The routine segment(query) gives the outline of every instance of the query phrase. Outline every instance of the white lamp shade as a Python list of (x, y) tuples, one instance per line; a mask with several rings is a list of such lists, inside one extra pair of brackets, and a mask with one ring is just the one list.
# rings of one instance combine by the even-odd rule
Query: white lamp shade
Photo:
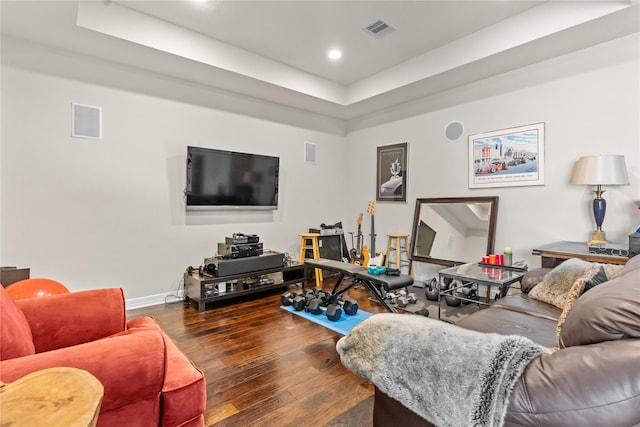
[(623, 155), (599, 155), (595, 156), (582, 156), (578, 161), (573, 172), (571, 179), (571, 184), (592, 185), (605, 185), (609, 186), (616, 185), (628, 185), (629, 181), (625, 161)]

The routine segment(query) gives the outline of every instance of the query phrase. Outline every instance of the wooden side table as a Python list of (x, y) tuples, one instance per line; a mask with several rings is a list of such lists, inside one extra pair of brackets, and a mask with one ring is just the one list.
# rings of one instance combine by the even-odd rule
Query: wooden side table
[(586, 242), (559, 241), (533, 249), (531, 254), (541, 256), (541, 267), (552, 268), (571, 258), (578, 258), (590, 262), (604, 263), (621, 265), (626, 264), (629, 258), (622, 256), (618, 256), (599, 254), (594, 254), (589, 252)]
[(6, 427), (29, 427), (33, 426), (70, 427), (94, 427), (96, 424), (104, 391), (102, 384), (89, 372), (79, 369), (64, 367), (57, 367), (34, 372), (11, 383), (0, 383), (0, 410), (1, 426)]

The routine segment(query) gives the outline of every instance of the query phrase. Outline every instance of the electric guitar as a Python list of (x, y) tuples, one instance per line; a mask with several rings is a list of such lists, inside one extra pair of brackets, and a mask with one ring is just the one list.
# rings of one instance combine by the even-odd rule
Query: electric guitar
[(367, 267), (369, 263), (370, 257), (370, 253), (368, 248), (366, 244), (364, 244), (362, 250), (362, 260), (360, 264), (361, 265)]
[(385, 253), (376, 253), (375, 248), (375, 239), (376, 239), (374, 218), (376, 211), (376, 202), (377, 201), (373, 200), (369, 203), (368, 212), (371, 216), (371, 249), (368, 262), (363, 265), (370, 267), (375, 267), (384, 265), (385, 257)]
[(363, 219), (363, 215), (364, 214), (360, 213), (357, 224), (358, 224), (357, 229), (357, 238), (355, 247), (351, 249), (350, 254), (350, 263), (355, 264), (363, 265), (362, 263), (363, 259), (362, 254), (362, 235), (361, 226)]

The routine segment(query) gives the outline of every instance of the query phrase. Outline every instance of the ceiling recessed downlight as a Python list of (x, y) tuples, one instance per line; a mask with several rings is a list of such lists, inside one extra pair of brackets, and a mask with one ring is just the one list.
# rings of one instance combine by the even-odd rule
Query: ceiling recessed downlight
[(333, 49), (328, 52), (328, 57), (333, 60), (337, 60), (341, 58), (342, 57), (342, 53), (340, 50), (336, 49)]

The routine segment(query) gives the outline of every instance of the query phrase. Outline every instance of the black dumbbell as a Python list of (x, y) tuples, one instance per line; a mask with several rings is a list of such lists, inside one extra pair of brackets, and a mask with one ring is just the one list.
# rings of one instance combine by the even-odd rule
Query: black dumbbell
[(281, 295), (281, 301), (284, 306), (293, 306), (294, 310), (298, 311), (302, 311), (305, 307), (307, 303), (306, 297), (301, 292), (293, 293), (288, 291)]
[(386, 294), (386, 299), (388, 299), (389, 300), (391, 304), (396, 304), (398, 296), (394, 293), (392, 292), (390, 292)]
[(306, 303), (305, 306), (309, 306), (308, 305), (313, 299), (317, 298), (317, 296), (315, 292), (310, 290), (307, 290), (305, 294)]
[(318, 298), (311, 301), (305, 309), (308, 312), (315, 315), (318, 315), (325, 311), (327, 318), (331, 321), (335, 321), (339, 320), (342, 314), (342, 310), (340, 304), (332, 303), (327, 306), (322, 305), (325, 303), (320, 299)]
[(313, 292), (315, 297), (322, 299), (323, 301), (327, 298), (327, 294), (323, 291), (320, 289), (316, 288)]
[(309, 304), (305, 307), (305, 311), (315, 315), (321, 314), (325, 310), (330, 321), (337, 321), (341, 316), (343, 312), (347, 315), (355, 315), (359, 308), (357, 301), (353, 300), (340, 301), (337, 303), (332, 303), (325, 307), (323, 299), (315, 298), (309, 302)]
[(331, 321), (335, 321), (339, 320), (342, 315), (342, 310), (340, 305), (338, 304), (332, 303), (327, 306), (326, 310), (326, 314), (327, 318)]
[(342, 306), (342, 309), (346, 315), (355, 315), (357, 312), (359, 308), (358, 304), (356, 300), (349, 299), (349, 300), (344, 301), (340, 301), (340, 305)]
[(479, 300), (478, 293), (477, 295), (477, 290), (473, 288), (468, 288), (466, 287), (462, 289), (461, 296), (463, 296), (467, 299), (462, 301), (463, 304), (466, 305), (470, 304), (472, 301), (469, 300)]
[(424, 308), (415, 312), (415, 314), (420, 315), (427, 317), (429, 317), (429, 313), (428, 309)]
[(305, 296), (299, 295), (294, 298), (293, 301), (292, 305), (295, 311), (303, 311), (307, 304), (307, 300)]
[(461, 302), (460, 298), (455, 297), (458, 295), (457, 291), (454, 291), (453, 295), (447, 295), (445, 296), (445, 300), (447, 305), (452, 307), (456, 307), (460, 306)]
[(425, 283), (425, 294), (426, 298), (430, 301), (437, 301), (438, 299), (438, 295), (440, 291), (440, 287), (435, 277), (434, 277), (427, 281)]
[(323, 300), (320, 298), (313, 298), (308, 304), (305, 308), (305, 311), (315, 315), (317, 315), (321, 314), (323, 310), (322, 309)]
[(282, 305), (287, 306), (291, 306), (293, 302), (293, 300), (297, 295), (291, 292), (287, 291), (281, 295), (281, 301)]
[(399, 296), (396, 300), (396, 302), (399, 307), (404, 308), (408, 305), (408, 300), (407, 296)]

